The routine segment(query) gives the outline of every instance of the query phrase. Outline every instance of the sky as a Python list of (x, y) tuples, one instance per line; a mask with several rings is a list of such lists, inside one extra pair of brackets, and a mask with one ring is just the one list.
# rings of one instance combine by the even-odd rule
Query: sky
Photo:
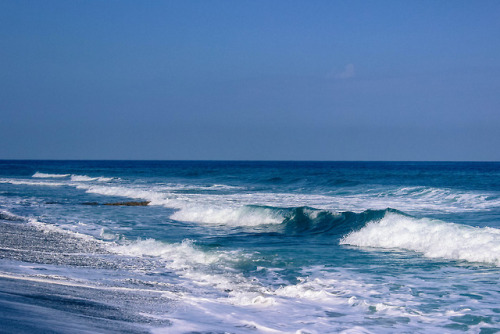
[(181, 160), (375, 160), (500, 161), (500, 1), (420, 0), (410, 1), (296, 1), (290, 0), (242, 1), (156, 1), (98, 0), (46, 1), (0, 0), (0, 159), (128, 159)]

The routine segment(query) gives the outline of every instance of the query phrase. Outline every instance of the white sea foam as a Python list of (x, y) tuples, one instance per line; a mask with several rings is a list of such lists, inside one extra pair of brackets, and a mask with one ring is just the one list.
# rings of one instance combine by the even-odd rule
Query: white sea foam
[(367, 209), (385, 209), (389, 207), (410, 213), (419, 212), (464, 212), (482, 210), (487, 210), (500, 207), (500, 199), (485, 193), (463, 192), (445, 189), (422, 187), (403, 187), (390, 190), (373, 189), (354, 194), (328, 195), (285, 193), (260, 193), (240, 192), (235, 194), (199, 193), (179, 194), (172, 191), (183, 188), (179, 185), (147, 187), (143, 185), (126, 185), (118, 186), (98, 185), (90, 185), (82, 182), (74, 186), (89, 192), (109, 196), (117, 196), (150, 201), (150, 205), (159, 205), (179, 210), (171, 216), (172, 219), (219, 225), (250, 226), (281, 223), (284, 219), (276, 211), (263, 209), (262, 206), (285, 207), (291, 207), (308, 206), (333, 212), (346, 211), (362, 212)]
[(170, 218), (177, 220), (197, 222), (201, 223), (238, 226), (254, 226), (264, 224), (277, 224), (283, 222), (283, 217), (278, 213), (270, 209), (264, 208), (241, 206), (236, 206), (231, 203), (230, 196), (212, 195), (202, 195), (198, 194), (190, 195), (174, 195), (170, 193), (161, 192), (146, 188), (145, 189), (120, 186), (90, 186), (85, 185), (77, 185), (77, 188), (85, 189), (87, 193), (92, 193), (109, 196), (118, 196), (149, 201), (151, 205), (161, 205), (169, 208), (178, 209)]
[(108, 243), (108, 250), (114, 253), (127, 256), (140, 257), (156, 257), (162, 259), (166, 264), (168, 268), (178, 271), (179, 274), (203, 285), (211, 285), (219, 287), (222, 290), (228, 288), (232, 288), (231, 277), (225, 277), (222, 273), (226, 270), (232, 273), (231, 264), (248, 258), (248, 254), (242, 254), (238, 251), (204, 251), (198, 248), (192, 241), (187, 239), (179, 243), (166, 243), (158, 241), (154, 239), (146, 239), (129, 242), (125, 244)]
[(55, 233), (64, 234), (81, 239), (94, 242), (101, 242), (90, 235), (81, 233), (76, 231), (69, 230), (60, 226), (52, 224), (41, 222), (34, 218), (27, 218), (27, 224), (32, 226), (45, 233)]
[(161, 184), (154, 188), (163, 191), (187, 191), (191, 190), (196, 191), (204, 191), (211, 190), (209, 191), (222, 190), (229, 190), (246, 189), (243, 187), (235, 186), (220, 184), (193, 184), (171, 183), (166, 184)]
[[(357, 189), (341, 194), (331, 193), (330, 202), (325, 208), (332, 209), (350, 210), (356, 212), (368, 209), (379, 209), (392, 208), (409, 213), (420, 212), (469, 212), (489, 210), (500, 207), (500, 197), (496, 194), (486, 192), (472, 191), (464, 191), (453, 189), (439, 188), (419, 186), (420, 187), (396, 187), (389, 189), (385, 187), (366, 189)], [(321, 200), (318, 204), (322, 205)]]
[(418, 207), (424, 206), (430, 208), (441, 211), (459, 212), (485, 210), (496, 207), (500, 207), (500, 198), (492, 194), (472, 191), (463, 191), (451, 189), (430, 187), (419, 186), (417, 187), (401, 187), (391, 191), (381, 192), (380, 196), (389, 198), (394, 197), (398, 199), (412, 199), (411, 205)]
[(429, 258), (442, 258), (454, 260), (463, 260), (471, 262), (482, 262), (500, 266), (500, 229), (487, 227), (479, 228), (439, 221), (425, 218), (419, 219), (409, 217), (394, 213), (389, 213), (379, 221), (369, 223), (359, 231), (353, 232), (343, 238), (340, 243), (364, 247), (377, 247), (391, 249), (401, 249), (419, 252)]
[(116, 178), (110, 177), (92, 177), (85, 175), (71, 175), (71, 181), (76, 182), (89, 182), (93, 181), (104, 182), (109, 182), (115, 179)]
[(241, 273), (235, 272), (231, 265), (247, 256), (237, 251), (214, 251), (208, 252), (200, 250), (189, 239), (182, 242), (170, 244), (157, 241), (153, 239), (137, 241), (122, 245), (109, 245), (108, 250), (116, 254), (138, 257), (155, 257), (163, 261), (166, 268), (173, 271), (183, 279), (185, 286), (192, 290), (202, 290), (206, 296), (202, 298), (195, 296), (190, 296), (190, 300), (198, 300), (195, 304), (208, 299), (210, 294), (213, 301), (231, 291), (228, 298), (224, 300), (223, 304), (238, 305), (268, 305), (273, 302), (270, 298), (266, 298), (258, 291), (262, 289), (256, 282), (245, 278)]
[(37, 172), (31, 177), (36, 178), (64, 178), (69, 176), (69, 174), (53, 174)]
[(95, 186), (84, 184), (79, 184), (75, 186), (79, 189), (84, 189), (87, 193), (91, 193), (109, 196), (126, 197), (134, 199), (138, 199), (150, 201), (152, 205), (163, 205), (168, 206), (169, 201), (168, 194), (163, 193), (159, 192), (146, 188), (142, 188), (119, 186)]
[[(116, 179), (109, 177), (92, 177), (85, 175), (71, 175), (71, 178), (64, 182), (23, 180), (19, 179), (1, 179), (0, 183), (36, 186), (72, 186), (90, 193), (149, 201), (151, 205), (158, 205), (178, 210), (170, 216), (176, 220), (218, 225), (243, 226), (255, 226), (263, 224), (277, 224), (283, 222), (283, 217), (276, 211), (262, 209), (263, 206), (282, 207), (297, 207), (308, 206), (333, 212), (348, 211), (361, 212), (367, 209), (381, 209), (392, 208), (412, 214), (417, 213), (423, 214), (439, 212), (468, 212), (492, 210), (500, 207), (500, 199), (497, 194), (474, 191), (463, 191), (443, 188), (423, 187), (394, 187), (390, 189), (386, 187), (347, 190), (342, 193), (316, 194), (257, 192), (243, 192), (231, 193), (225, 191), (234, 187), (220, 184), (206, 185), (179, 184), (175, 183), (163, 184), (127, 184), (113, 185), (105, 183)], [(40, 175), (70, 175), (68, 174), (45, 174), (36, 172)], [(186, 193), (178, 193), (184, 190), (191, 190)], [(255, 206), (261, 206), (259, 209), (251, 208)]]
[(232, 207), (223, 208), (196, 206), (186, 206), (169, 217), (176, 220), (185, 221), (200, 222), (200, 223), (224, 225), (239, 226), (255, 226), (265, 224), (279, 224), (283, 222), (284, 217), (274, 210), (260, 207), (248, 207), (230, 208)]
[(140, 257), (147, 256), (153, 256), (162, 258), (170, 263), (169, 267), (180, 270), (192, 269), (197, 265), (207, 265), (216, 262), (220, 259), (219, 255), (206, 253), (196, 249), (193, 245), (192, 241), (186, 240), (181, 243), (168, 244), (157, 241), (153, 239), (147, 239), (145, 240), (140, 240), (123, 245), (113, 245), (108, 248), (115, 253), (123, 255)]
[(70, 177), (70, 180), (74, 182), (88, 182), (92, 181), (103, 182), (108, 182), (113, 180), (117, 178), (111, 177), (93, 177), (85, 175), (67, 174), (52, 174), (37, 172), (31, 177), (36, 178), (56, 178), (60, 179)]
[(386, 321), (392, 321), (392, 332), (396, 333), (408, 328), (419, 329), (426, 319), (412, 309), (412, 297), (409, 293), (392, 297), (387, 287), (382, 288), (376, 284), (365, 282), (359, 273), (351, 273), (340, 268), (335, 272), (327, 272), (322, 267), (299, 278), (300, 283), (274, 288), (264, 286), (254, 279), (236, 283), (229, 278), (231, 291), (228, 298), (210, 298), (199, 296), (186, 296), (185, 303), (189, 305), (174, 312), (169, 319), (173, 321), (173, 326), (154, 332), (161, 333), (184, 333), (185, 329), (235, 332), (248, 333), (256, 331), (266, 333), (312, 333), (339, 332), (352, 327), (352, 323), (357, 323), (359, 332), (371, 332), (364, 326), (370, 323), (370, 315), (379, 320), (382, 325)]
[[(179, 243), (165, 243), (150, 238), (121, 244), (114, 242), (101, 242), (106, 249), (118, 256), (133, 257), (126, 262), (133, 277), (142, 273), (141, 263), (148, 263), (146, 279), (155, 281), (156, 273), (175, 273), (173, 282), (181, 287), (172, 293), (156, 287), (146, 290), (156, 281), (139, 288), (119, 285), (114, 285), (111, 279), (95, 284), (90, 280), (87, 285), (110, 290), (152, 293), (159, 293), (176, 300), (176, 308), (163, 316), (174, 324), (163, 329), (154, 329), (159, 333), (185, 333), (187, 329), (201, 331), (251, 333), (255, 332), (282, 333), (311, 333), (342, 332), (356, 323), (359, 332), (375, 332), (382, 326), (389, 326), (387, 331), (392, 333), (425, 330), (438, 332), (450, 317), (457, 316), (465, 297), (459, 294), (452, 280), (439, 280), (449, 285), (437, 285), (436, 280), (427, 282), (410, 274), (403, 277), (380, 274), (375, 270), (370, 273), (361, 273), (356, 270), (352, 271), (340, 267), (328, 268), (321, 266), (304, 268), (297, 278), (298, 283), (268, 284), (249, 274), (243, 275), (237, 262), (241, 260), (259, 260), (263, 255), (215, 250), (205, 251), (189, 240)], [(452, 291), (457, 295), (450, 294), (437, 310), (422, 314), (421, 309), (425, 309), (430, 293), (436, 293), (429, 298), (436, 301), (439, 290)], [(72, 233), (55, 226), (34, 221), (30, 222), (47, 232)], [(429, 273), (435, 277), (462, 276), (466, 269), (457, 267), (450, 273)], [(492, 295), (482, 294), (489, 300), (481, 305), (494, 305), (499, 293), (492, 291)], [(49, 277), (54, 284), (66, 284), (65, 280)], [(413, 287), (426, 296), (418, 298), (412, 294)], [(75, 279), (71, 278), (70, 284), (79, 284)], [(79, 276), (68, 271), (68, 277)], [(32, 280), (46, 277), (30, 276)], [(135, 262), (134, 257), (145, 258)], [(109, 255), (108, 262), (115, 255)]]
[(91, 177), (84, 175), (71, 175), (71, 181), (80, 182), (94, 181), (98, 179), (95, 177)]
[[(111, 177), (93, 177), (85, 175), (72, 175), (65, 183), (49, 181), (40, 182), (20, 179), (1, 179), (0, 183), (37, 186), (73, 186), (88, 192), (109, 196), (119, 196), (150, 201), (152, 205), (160, 205), (181, 210), (172, 217), (175, 219), (214, 224), (228, 224), (255, 225), (272, 223), (276, 222), (276, 217), (256, 217), (254, 212), (241, 208), (250, 205), (285, 207), (309, 206), (319, 209), (334, 211), (348, 211), (361, 212), (367, 209), (381, 209), (392, 208), (409, 213), (459, 212), (469, 212), (490, 210), (500, 208), (500, 197), (495, 193), (420, 186), (412, 187), (383, 187), (343, 189), (341, 193), (332, 192), (323, 194), (282, 193), (264, 192), (245, 192), (229, 193), (225, 191), (239, 188), (224, 184), (201, 185), (174, 183), (149, 185), (145, 184), (135, 184), (105, 185), (105, 183), (118, 179)], [(47, 174), (38, 172), (32, 177), (64, 177), (70, 174)], [(178, 193), (188, 189), (189, 193)], [(92, 184), (101, 181), (102, 185)], [(248, 214), (255, 218), (246, 218)]]
[[(96, 274), (97, 284), (88, 285), (113, 289), (133, 290), (126, 284), (114, 284), (125, 277), (139, 277), (149, 285), (161, 284), (166, 277), (178, 292), (175, 309), (163, 315), (174, 324), (157, 332), (167, 333), (204, 332), (275, 333), (323, 333), (328, 332), (365, 333), (383, 330), (392, 333), (418, 331), (441, 333), (445, 325), (458, 324), (452, 317), (482, 315), (495, 321), (498, 292), (492, 288), (498, 275), (498, 267), (480, 266), (471, 271), (469, 266), (430, 266), (431, 270), (408, 266), (388, 267), (375, 261), (362, 267), (355, 262), (346, 261), (334, 266), (307, 268), (302, 272), (296, 271), (293, 263), (288, 267), (273, 268), (261, 263), (266, 254), (243, 254), (243, 248), (236, 253), (214, 248), (206, 252), (191, 241), (171, 244), (149, 239), (119, 244), (124, 241), (111, 236), (101, 244), (113, 254), (106, 253), (105, 263), (118, 259), (117, 269)], [(287, 207), (308, 206), (335, 211), (395, 208), (410, 212), (432, 210), (458, 212), (488, 209), (498, 205), (498, 199), (486, 193), (460, 191), (426, 187), (375, 189), (357, 193), (321, 195), (291, 193), (215, 192), (227, 188), (216, 186), (152, 185), (139, 182), (119, 185), (97, 184), (97, 179), (70, 179), (61, 183), (95, 194), (150, 200), (153, 204), (178, 209), (171, 218), (208, 224), (244, 225), (275, 224), (284, 219), (278, 211), (261, 206)], [(498, 254), (498, 230), (486, 228), (480, 229), (426, 219), (417, 219), (391, 213), (384, 218), (346, 237), (343, 242), (351, 237), (354, 241), (367, 240), (367, 246), (414, 250), (429, 256), (500, 264), (491, 254)], [(49, 233), (72, 233), (68, 228), (88, 234), (87, 229), (76, 223), (61, 225), (44, 224), (33, 219), (29, 223)], [(84, 275), (64, 265), (60, 272), (81, 277), (92, 270), (83, 267)], [(487, 254), (489, 259), (470, 260), (470, 254)], [(250, 267), (239, 260), (261, 265), (262, 269), (240, 269)], [(33, 277), (62, 281), (56, 274)], [(467, 327), (472, 333), (494, 324)], [(0, 211), (8, 219), (18, 219), (8, 212)], [(176, 190), (196, 190), (185, 194), (173, 193)], [(66, 221), (78, 221), (78, 215), (69, 219), (65, 214)], [(456, 284), (466, 281), (466, 290)], [(146, 293), (158, 293), (156, 286)], [(100, 227), (101, 237), (108, 232)], [(43, 185), (32, 180), (30, 185)], [(165, 305), (152, 305), (160, 310)], [(461, 247), (468, 249), (464, 257)], [(195, 193), (199, 189), (211, 192)], [(96, 300), (103, 297), (99, 291)], [(52, 215), (47, 208), (47, 218)], [(327, 247), (325, 252), (334, 250)]]
[(6, 179), (0, 179), (0, 183), (4, 183), (16, 185), (20, 185), (39, 186), (43, 186), (56, 187), (68, 185), (66, 183), (49, 181), (38, 181), (26, 180)]
[[(315, 308), (319, 305), (340, 306), (354, 306), (366, 309), (372, 308), (381, 311), (400, 308), (400, 306), (380, 303), (373, 305), (359, 298), (360, 294), (370, 294), (374, 286), (364, 284), (352, 279), (347, 279), (342, 273), (338, 273), (324, 277), (324, 272), (318, 270), (310, 277), (306, 276), (300, 279), (298, 284), (281, 286), (276, 288), (267, 287), (254, 278), (245, 277), (233, 269), (235, 261), (252, 259), (252, 255), (232, 252), (220, 251), (206, 252), (199, 249), (190, 240), (186, 240), (181, 243), (168, 244), (151, 239), (140, 240), (123, 245), (108, 246), (109, 250), (117, 254), (139, 257), (157, 257), (163, 259), (167, 265), (167, 268), (175, 270), (181, 276), (200, 287), (213, 287), (222, 292), (227, 291), (229, 299), (210, 299), (193, 296), (189, 297), (198, 304), (208, 303), (215, 307), (224, 307), (230, 305), (241, 307), (250, 306), (259, 308), (280, 307), (287, 305), (301, 303), (297, 311), (303, 307)], [(353, 297), (354, 291), (358, 297)]]

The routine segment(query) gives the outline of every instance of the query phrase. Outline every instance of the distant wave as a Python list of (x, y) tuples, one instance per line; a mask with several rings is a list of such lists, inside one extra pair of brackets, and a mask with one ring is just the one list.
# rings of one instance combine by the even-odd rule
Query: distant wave
[(419, 252), (430, 258), (441, 258), (453, 260), (462, 260), (472, 262), (482, 262), (500, 266), (500, 229), (487, 227), (479, 228), (451, 223), (425, 218), (418, 219), (393, 212), (387, 212), (382, 219), (370, 222), (364, 227), (347, 235), (341, 240), (340, 244), (353, 245), (363, 247), (376, 247), (388, 249), (401, 249)]
[(500, 207), (500, 199), (487, 193), (465, 192), (429, 187), (403, 187), (392, 190), (380, 191), (370, 190), (358, 194), (336, 195), (331, 196), (311, 194), (271, 193), (251, 193), (245, 192), (229, 194), (221, 194), (207, 193), (203, 191), (177, 194), (173, 189), (179, 189), (181, 186), (129, 186), (89, 185), (82, 183), (76, 186), (87, 191), (86, 192), (109, 196), (117, 196), (149, 201), (151, 205), (159, 205), (178, 210), (169, 217), (176, 220), (218, 225), (245, 226), (253, 226), (271, 224), (280, 224), (292, 216), (303, 217), (318, 215), (322, 219), (336, 219), (333, 212), (351, 211), (355, 213), (362, 213), (367, 209), (382, 211), (389, 207), (407, 213), (435, 211), (442, 212), (466, 212), (490, 209)]
[(31, 177), (36, 178), (64, 178), (69, 176), (71, 174), (53, 174), (37, 172)]
[(68, 185), (65, 183), (49, 181), (44, 181), (26, 180), (6, 179), (0, 179), (0, 183), (6, 183), (15, 185), (19, 185), (40, 186), (44, 186), (55, 187)]
[[(68, 176), (67, 180), (56, 182), (51, 180), (41, 181), (17, 179), (1, 179), (0, 183), (8, 183), (20, 185), (45, 186), (73, 186), (88, 192), (109, 196), (126, 197), (150, 201), (152, 205), (160, 205), (181, 210), (174, 216), (181, 220), (187, 220), (206, 223), (214, 223), (217, 215), (219, 222), (223, 215), (227, 215), (228, 222), (238, 215), (242, 217), (248, 213), (242, 213), (245, 209), (234, 208), (234, 204), (238, 203), (242, 206), (254, 205), (284, 207), (293, 207), (308, 206), (331, 211), (346, 211), (361, 212), (367, 209), (382, 210), (386, 208), (393, 208), (410, 214), (436, 212), (471, 212), (489, 210), (500, 208), (500, 198), (497, 193), (482, 191), (467, 191), (456, 189), (440, 188), (424, 186), (403, 187), (389, 186), (391, 187), (353, 188), (314, 193), (287, 192), (273, 193), (272, 191), (264, 192), (235, 191), (246, 188), (220, 184), (210, 184), (200, 185), (173, 183), (133, 184), (127, 185), (123, 183), (110, 185), (106, 183), (121, 179), (114, 177), (62, 174), (48, 174), (37, 172), (32, 176), (37, 178), (46, 177), (62, 178)], [(256, 223), (249, 222), (245, 225), (256, 225)]]
[(150, 188), (142, 188), (119, 186), (91, 185), (83, 184), (79, 184), (76, 188), (86, 190), (87, 193), (90, 193), (108, 196), (125, 197), (135, 199), (139, 199), (149, 201), (151, 205), (165, 205), (169, 202), (168, 199), (167, 194), (149, 189)]
[[(451, 189), (420, 186), (414, 187), (403, 187), (381, 193), (379, 197), (386, 198), (393, 198), (400, 201), (403, 199), (412, 199), (410, 205), (416, 208), (423, 207), (428, 207), (437, 210), (448, 211), (473, 211), (487, 209), (500, 206), (500, 197), (486, 193), (467, 191), (463, 191)], [(392, 204), (388, 206), (394, 207)]]
[(78, 182), (89, 182), (93, 181), (104, 182), (108, 182), (113, 180), (116, 178), (110, 177), (92, 177), (85, 175), (71, 175), (71, 181)]
[(88, 182), (93, 181), (104, 182), (108, 182), (113, 180), (117, 178), (111, 177), (93, 177), (85, 175), (65, 174), (53, 174), (37, 172), (31, 177), (36, 178), (65, 178), (70, 177), (70, 180), (74, 182)]

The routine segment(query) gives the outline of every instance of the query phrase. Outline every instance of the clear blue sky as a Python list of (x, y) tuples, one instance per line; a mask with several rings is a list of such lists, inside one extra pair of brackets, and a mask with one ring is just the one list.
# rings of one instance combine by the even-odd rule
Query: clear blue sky
[(0, 5), (0, 159), (19, 158), (44, 159), (216, 159), (283, 160), (500, 160), (500, 1), (276, 1), (100, 1), (43, 1), (1, 0)]

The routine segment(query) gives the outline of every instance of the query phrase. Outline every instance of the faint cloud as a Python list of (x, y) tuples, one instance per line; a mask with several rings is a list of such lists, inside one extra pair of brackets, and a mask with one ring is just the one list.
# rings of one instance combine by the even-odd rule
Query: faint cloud
[(351, 63), (352, 64), (347, 64), (342, 72), (336, 72), (332, 73), (329, 77), (331, 77), (339, 79), (344, 79), (353, 78), (355, 75), (355, 69), (353, 64)]

